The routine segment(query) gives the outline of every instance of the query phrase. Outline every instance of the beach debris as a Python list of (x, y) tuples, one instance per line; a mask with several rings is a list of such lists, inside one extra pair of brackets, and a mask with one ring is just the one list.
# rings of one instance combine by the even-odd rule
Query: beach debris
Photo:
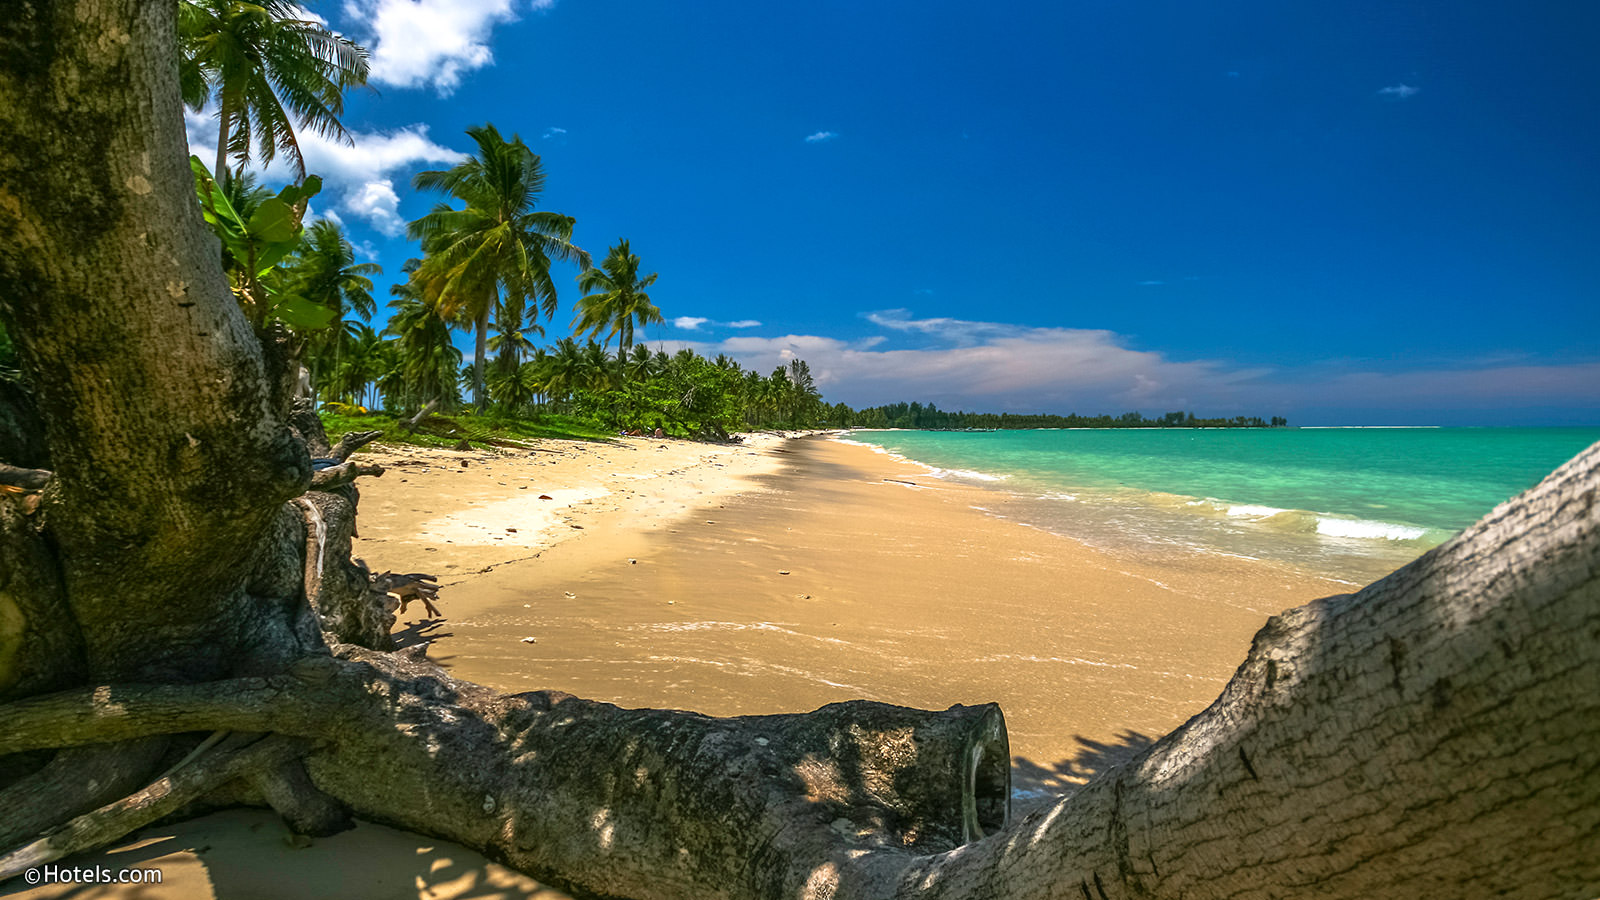
[(547, 494), (541, 494), (537, 499), (544, 500), (553, 500), (554, 498)]
[(807, 600), (811, 599), (811, 595), (807, 594), (798, 594), (798, 598), (803, 600)]
[(577, 524), (570, 524), (570, 527), (574, 529), (583, 530), (584, 526)]
[(467, 468), (469, 464), (469, 460), (465, 459), (460, 459), (459, 464), (461, 468)]
[(569, 592), (564, 592), (564, 596), (568, 599), (576, 599), (576, 594), (572, 592), (568, 591)]
[(517, 533), (518, 529), (514, 527), (509, 527), (505, 530), (510, 533)]
[(901, 484), (911, 486), (921, 486), (915, 483), (898, 479), (888, 478), (882, 479), (886, 482)]
[(521, 642), (525, 643), (532, 644), (537, 642), (535, 637), (531, 636), (528, 636), (521, 639)]
[(779, 570), (777, 574), (783, 575), (787, 575), (791, 574), (790, 570)]
[(636, 558), (629, 558), (627, 562), (631, 565), (636, 565), (638, 561)]
[(529, 604), (525, 603), (524, 605), (523, 603), (523, 608), (531, 608), (531, 604)]

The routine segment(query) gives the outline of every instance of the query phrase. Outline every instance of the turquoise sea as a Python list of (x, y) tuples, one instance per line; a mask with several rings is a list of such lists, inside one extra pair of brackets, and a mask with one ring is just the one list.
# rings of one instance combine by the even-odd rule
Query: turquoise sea
[(1208, 552), (1275, 560), (1306, 571), (1360, 583), (1379, 577), (1450, 537), (1600, 439), (1600, 428), (1063, 429), (989, 432), (853, 431), (842, 437), (924, 465), (940, 478), (981, 485), (996, 491), (984, 510), (1075, 538), (1107, 550), (1145, 555)]

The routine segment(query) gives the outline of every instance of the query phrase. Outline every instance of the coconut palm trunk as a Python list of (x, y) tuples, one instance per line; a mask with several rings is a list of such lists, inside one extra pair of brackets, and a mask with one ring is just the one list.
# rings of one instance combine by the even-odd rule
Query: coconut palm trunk
[(485, 384), (485, 371), (487, 352), (487, 337), (490, 313), (493, 306), (493, 302), (485, 304), (475, 323), (474, 376), (474, 399), (480, 413), (487, 410), (488, 400)]

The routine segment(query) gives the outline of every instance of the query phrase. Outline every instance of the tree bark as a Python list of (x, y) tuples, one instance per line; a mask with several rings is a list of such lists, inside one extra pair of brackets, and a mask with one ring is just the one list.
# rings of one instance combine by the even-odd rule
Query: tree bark
[[(36, 515), (0, 496), (0, 792), (38, 812), (12, 865), (40, 858), (36, 828), (63, 826), (74, 847), (112, 839), (178, 785), (196, 795), (254, 795), (309, 831), (336, 827), (344, 811), (464, 843), (583, 896), (651, 898), (939, 898), (1150, 897), (1593, 896), (1600, 883), (1600, 525), (1600, 446), (1453, 541), (1356, 595), (1325, 599), (1271, 620), (1219, 700), (1179, 730), (1048, 810), (1007, 828), (1007, 749), (999, 711), (987, 705), (929, 713), (855, 701), (804, 715), (717, 719), (679, 711), (625, 710), (552, 692), (506, 695), (451, 678), (414, 652), (393, 654), (323, 640), (388, 639), (348, 556), (357, 495), (349, 483), (313, 492), (310, 456), (332, 453), (315, 420), (291, 414), (273, 368), (222, 279), (216, 247), (191, 201), (176, 80), (173, 3), (126, 0), (23, 2), (0, 21), (0, 311), (13, 327), (44, 431), (50, 478)], [(114, 789), (83, 792), (58, 808), (38, 801), (32, 786), (63, 783), (93, 746), (127, 764)], [(249, 749), (221, 745), (145, 792), (126, 793), (216, 730), (272, 735)], [(351, 617), (329, 605), (330, 592), (356, 598)]]

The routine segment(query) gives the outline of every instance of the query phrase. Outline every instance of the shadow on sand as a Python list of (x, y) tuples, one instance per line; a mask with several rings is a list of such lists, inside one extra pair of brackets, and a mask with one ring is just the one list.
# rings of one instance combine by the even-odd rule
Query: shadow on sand
[(1158, 739), (1130, 729), (1123, 729), (1109, 742), (1097, 741), (1078, 734), (1073, 737), (1079, 746), (1071, 756), (1053, 763), (1043, 763), (1022, 757), (1014, 757), (1012, 769), (1013, 816), (1020, 816), (1059, 797), (1071, 794), (1080, 786), (1096, 776), (1117, 766), (1151, 746)]

